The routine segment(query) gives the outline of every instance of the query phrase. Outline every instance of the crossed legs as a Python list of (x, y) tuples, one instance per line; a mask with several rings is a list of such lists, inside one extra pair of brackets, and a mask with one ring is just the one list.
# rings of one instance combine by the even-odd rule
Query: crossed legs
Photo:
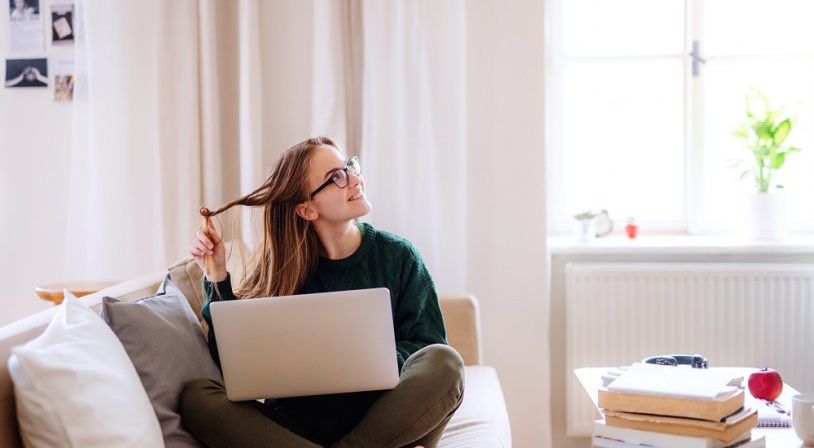
[(331, 448), (388, 448), (411, 447), (422, 445), (428, 448), (435, 448), (449, 420), (462, 401), (464, 389), (464, 370), (462, 358), (455, 350), (445, 345), (435, 344), (426, 347), (413, 354), (405, 361), (398, 386), (379, 397), (359, 424), (348, 434)]
[[(395, 448), (423, 446), (427, 448), (435, 448), (447, 424), (463, 399), (464, 383), (464, 369), (462, 360), (455, 350), (445, 345), (434, 344), (417, 351), (405, 361), (397, 387), (382, 394), (372, 406), (358, 425), (331, 448)], [(223, 383), (205, 378), (189, 382), (182, 393), (180, 406), (184, 424), (191, 433), (209, 447), (247, 448), (278, 446), (296, 448), (316, 448), (320, 446), (309, 440), (297, 423), (255, 401), (232, 402), (227, 399)]]

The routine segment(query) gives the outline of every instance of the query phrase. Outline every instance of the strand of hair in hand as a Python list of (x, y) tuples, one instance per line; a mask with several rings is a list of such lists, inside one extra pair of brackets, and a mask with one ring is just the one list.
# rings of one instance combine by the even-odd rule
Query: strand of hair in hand
[[(205, 207), (201, 207), (199, 211), (202, 218), (201, 230), (210, 240), (215, 245), (219, 244), (223, 239), (222, 235), (216, 242), (213, 235), (210, 234), (210, 222), (213, 217), (217, 218), (214, 213)], [(215, 266), (214, 255), (206, 254), (204, 257), (204, 274), (207, 275), (214, 272)], [(222, 298), (221, 297), (217, 282), (211, 282), (218, 298)], [(221, 224), (219, 220), (217, 224)]]

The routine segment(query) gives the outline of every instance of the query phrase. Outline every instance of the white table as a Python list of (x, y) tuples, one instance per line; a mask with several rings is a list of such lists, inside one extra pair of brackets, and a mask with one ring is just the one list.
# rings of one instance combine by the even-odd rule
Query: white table
[[(767, 448), (807, 448), (797, 436), (791, 427), (785, 428), (754, 428), (752, 431), (753, 436), (765, 436)], [(595, 407), (599, 410), (598, 403), (598, 391), (602, 386), (602, 381), (601, 377), (603, 373), (607, 372), (608, 367), (599, 367), (595, 368), (578, 368), (573, 371), (582, 386), (591, 399)], [(784, 383), (783, 391), (777, 402), (782, 405), (785, 409), (791, 409), (791, 397), (798, 392), (789, 385)], [(731, 370), (734, 378), (737, 374), (742, 374), (745, 382), (751, 373), (758, 369), (752, 368), (715, 368), (715, 370)]]

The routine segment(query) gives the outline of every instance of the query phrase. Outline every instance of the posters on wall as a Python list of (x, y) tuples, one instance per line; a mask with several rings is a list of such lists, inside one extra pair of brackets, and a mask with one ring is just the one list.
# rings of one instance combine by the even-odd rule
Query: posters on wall
[[(76, 33), (74, 3), (51, 3), (52, 35), (52, 45), (58, 47), (73, 46)], [(54, 83), (54, 100), (58, 102), (68, 102), (73, 100), (74, 79), (74, 56), (71, 54), (51, 57), (48, 62), (52, 70)]]
[(43, 58), (41, 59), (6, 59), (6, 72), (5, 87), (10, 88), (35, 87), (48, 87), (48, 67), (47, 60)]
[[(54, 84), (54, 101), (71, 101), (73, 97), (74, 75), (74, 59), (72, 54), (58, 53), (48, 58), (44, 56), (45, 48), (44, 42), (45, 30), (43, 23), (48, 14), (42, 0), (0, 0), (8, 4), (9, 53), (20, 55), (6, 59), (5, 88), (32, 87), (46, 88)], [(71, 0), (53, 0), (50, 6), (50, 34), (52, 47), (64, 47), (73, 45), (76, 32), (74, 4)], [(49, 83), (49, 65), (54, 81)]]
[(52, 30), (52, 45), (58, 46), (63, 45), (69, 45), (73, 44), (74, 36), (73, 14), (74, 4), (51, 4)]
[(73, 56), (63, 56), (59, 57), (54, 57), (50, 58), (49, 64), (52, 69), (54, 80), (54, 100), (59, 102), (64, 101), (72, 101), (73, 97), (74, 75), (74, 60)]
[(40, 12), (40, 0), (6, 0), (9, 4), (8, 26), (9, 34), (9, 52), (14, 53), (39, 52), (44, 51), (44, 43), (42, 15)]

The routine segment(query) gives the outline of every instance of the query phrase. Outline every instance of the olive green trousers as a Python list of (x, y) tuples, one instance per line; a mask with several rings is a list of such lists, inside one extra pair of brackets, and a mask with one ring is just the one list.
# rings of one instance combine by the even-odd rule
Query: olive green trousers
[[(397, 387), (379, 396), (357, 426), (330, 447), (335, 448), (394, 448), (423, 446), (427, 448), (436, 447), (447, 424), (462, 401), (464, 388), (464, 369), (461, 357), (453, 348), (436, 343), (419, 350), (405, 361)], [(188, 383), (181, 396), (180, 409), (184, 425), (193, 435), (209, 447), (240, 448), (264, 447), (311, 448), (321, 447), (297, 432), (298, 423), (272, 411), (260, 402), (254, 401), (231, 402), (227, 399), (223, 382), (207, 379), (200, 379)]]

